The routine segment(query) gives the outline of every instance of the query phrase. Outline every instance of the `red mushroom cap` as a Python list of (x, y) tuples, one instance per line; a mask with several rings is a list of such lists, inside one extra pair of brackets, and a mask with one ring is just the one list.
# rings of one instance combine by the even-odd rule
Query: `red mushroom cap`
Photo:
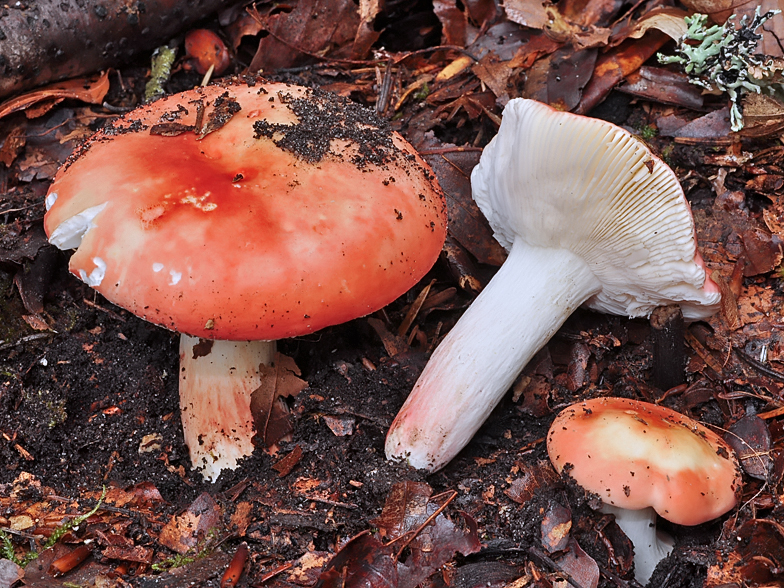
[(221, 75), (230, 66), (230, 56), (228, 50), (220, 37), (215, 33), (207, 29), (194, 29), (187, 33), (184, 42), (186, 54), (192, 67), (200, 74), (205, 74), (213, 65), (215, 77)]
[(239, 340), (272, 340), (307, 333), (373, 312), (395, 299), (421, 279), (438, 257), (447, 230), (444, 197), (431, 171), (409, 144), (366, 109), (331, 94), (283, 84), (247, 82), (211, 86), (175, 95), (136, 110), (97, 134), (58, 172), (48, 194), (45, 228), (52, 242), (63, 248), (79, 247), (70, 260), (70, 269), (113, 302), (154, 323), (201, 338)]
[(693, 420), (666, 407), (620, 398), (598, 398), (578, 403), (563, 410), (554, 421), (547, 436), (547, 446), (550, 459), (559, 472), (570, 466), (567, 472), (585, 489), (600, 496), (603, 501), (618, 507), (632, 510), (653, 507), (659, 515), (676, 524), (695, 525), (714, 519), (735, 507), (741, 483), (741, 475), (734, 452), (719, 436)]

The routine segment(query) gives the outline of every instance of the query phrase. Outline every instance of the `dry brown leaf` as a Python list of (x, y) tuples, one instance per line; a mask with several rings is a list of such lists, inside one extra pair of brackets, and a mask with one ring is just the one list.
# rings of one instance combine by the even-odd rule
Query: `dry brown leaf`
[(547, 25), (549, 21), (548, 14), (541, 0), (506, 0), (504, 3), (504, 9), (509, 20), (516, 23), (531, 28), (543, 30)]
[(744, 127), (741, 131), (741, 136), (760, 138), (780, 133), (784, 126), (784, 104), (772, 97), (767, 95), (754, 93), (747, 93), (742, 97)]
[(373, 317), (367, 317), (368, 323), (380, 337), (387, 353), (391, 357), (395, 357), (408, 352), (410, 349), (405, 339), (390, 332), (382, 321)]
[[(688, 28), (685, 22), (684, 17), (688, 16), (688, 12), (672, 7), (666, 7), (653, 10), (640, 18), (629, 33), (628, 37), (639, 39), (650, 29), (655, 29), (664, 33), (674, 40), (678, 39), (686, 33)], [(619, 40), (618, 36), (614, 36), (614, 41)]]
[(101, 104), (110, 87), (109, 74), (112, 70), (107, 70), (100, 75), (86, 78), (79, 78), (53, 84), (12, 98), (0, 104), (0, 119), (12, 113), (28, 109), (43, 102), (47, 103), (46, 111), (53, 106), (53, 100), (58, 102), (67, 98), (76, 99), (93, 104)]
[(743, 291), (738, 301), (738, 313), (741, 323), (745, 325), (757, 323), (763, 320), (774, 308), (774, 293), (772, 289), (755, 285), (748, 285)]

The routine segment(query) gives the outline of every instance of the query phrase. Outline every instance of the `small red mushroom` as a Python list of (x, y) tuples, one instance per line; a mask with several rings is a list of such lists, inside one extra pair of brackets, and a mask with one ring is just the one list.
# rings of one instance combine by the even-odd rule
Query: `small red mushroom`
[(721, 437), (695, 421), (666, 407), (622, 398), (596, 398), (569, 406), (556, 417), (547, 435), (547, 448), (550, 459), (558, 472), (566, 472), (587, 491), (598, 495), (616, 517), (616, 521), (635, 545), (635, 576), (640, 583), (646, 584), (658, 562), (673, 546), (656, 538), (655, 513), (674, 523), (682, 525), (697, 525), (719, 517), (736, 506), (741, 484), (741, 474), (734, 451)]
[(224, 73), (230, 64), (230, 55), (222, 39), (215, 32), (205, 29), (194, 29), (187, 33), (184, 42), (187, 60), (187, 64), (194, 68), (198, 73), (204, 75), (212, 66), (214, 75), (218, 76)]
[(446, 235), (445, 199), (432, 173), (414, 149), (369, 110), (331, 94), (295, 86), (247, 81), (210, 86), (172, 96), (135, 110), (91, 138), (58, 172), (46, 198), (45, 228), (51, 242), (62, 249), (76, 249), (70, 260), (70, 270), (108, 299), (147, 320), (181, 333), (180, 398), (184, 432), (194, 466), (210, 480), (254, 450), (250, 395), (261, 385), (260, 364), (271, 362), (275, 352), (274, 340), (308, 333), (377, 311), (416, 284), (436, 261)]

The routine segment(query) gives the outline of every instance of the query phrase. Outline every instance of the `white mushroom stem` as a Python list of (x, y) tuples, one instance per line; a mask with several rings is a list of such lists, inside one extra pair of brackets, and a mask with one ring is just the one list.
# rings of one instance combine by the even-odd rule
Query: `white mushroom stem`
[(272, 365), (277, 347), (274, 341), (215, 341), (197, 338), (182, 334), (180, 342), (180, 374), (179, 381), (180, 405), (185, 442), (188, 446), (193, 469), (200, 470), (205, 479), (212, 481), (218, 477), (223, 469), (236, 469), (239, 459), (252, 454), (254, 447), (252, 440), (255, 430), (250, 406), (252, 393), (261, 385), (260, 365)]
[(657, 514), (653, 508), (634, 510), (625, 509), (610, 505), (604, 504), (601, 509), (603, 513), (615, 515), (616, 523), (631, 541), (634, 546), (634, 564), (635, 578), (641, 585), (647, 585), (658, 563), (669, 555), (673, 548), (674, 542), (670, 536), (656, 529)]
[(404, 459), (415, 468), (436, 471), (452, 459), (468, 442), (486, 419), (530, 359), (553, 335), (575, 309), (600, 290), (600, 283), (588, 266), (580, 257), (564, 249), (533, 247), (517, 238), (505, 263), (437, 348), (393, 423), (386, 439), (386, 454), (388, 458)]

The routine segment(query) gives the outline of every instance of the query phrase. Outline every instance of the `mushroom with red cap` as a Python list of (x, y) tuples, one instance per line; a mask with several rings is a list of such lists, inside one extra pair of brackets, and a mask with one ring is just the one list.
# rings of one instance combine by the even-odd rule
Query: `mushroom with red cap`
[(218, 76), (224, 73), (230, 65), (230, 56), (228, 50), (220, 37), (215, 33), (207, 29), (194, 29), (187, 33), (184, 41), (186, 56), (185, 65), (194, 69), (200, 74), (205, 75), (211, 68), (213, 76)]
[(513, 99), (506, 106), (498, 134), (488, 144), (471, 176), (473, 196), (494, 230), (496, 239), (510, 252), (504, 264), (435, 351), (393, 423), (386, 440), (387, 457), (407, 460), (412, 466), (433, 471), (442, 467), (466, 445), (528, 362), (580, 304), (599, 311), (635, 317), (649, 315), (657, 306), (679, 303), (686, 319), (701, 319), (717, 311), (720, 295), (718, 288), (707, 276), (698, 251), (690, 208), (674, 173), (639, 140), (623, 129), (604, 121), (561, 112), (533, 100)]
[(659, 560), (666, 556), (672, 547), (672, 542), (658, 538), (655, 525), (656, 513), (669, 521), (681, 525), (697, 525), (717, 518), (736, 506), (741, 484), (741, 474), (735, 452), (721, 437), (695, 421), (669, 408), (625, 398), (596, 398), (569, 406), (556, 417), (547, 435), (547, 451), (557, 472), (565, 472), (586, 490), (599, 496), (605, 505), (604, 511), (615, 514), (616, 520), (635, 546), (635, 577), (643, 584), (647, 583)]
[(194, 89), (137, 109), (93, 136), (59, 171), (48, 193), (45, 228), (51, 242), (62, 249), (77, 248), (70, 260), (70, 270), (112, 302), (149, 321), (182, 333), (180, 388), (184, 435), (194, 465), (210, 480), (253, 451), (250, 396), (260, 385), (260, 364), (272, 361), (275, 339), (301, 335), (371, 313), (392, 301), (419, 281), (437, 259), (445, 237), (446, 221), (444, 197), (430, 169), (404, 140), (369, 110), (325, 92), (251, 80)]

